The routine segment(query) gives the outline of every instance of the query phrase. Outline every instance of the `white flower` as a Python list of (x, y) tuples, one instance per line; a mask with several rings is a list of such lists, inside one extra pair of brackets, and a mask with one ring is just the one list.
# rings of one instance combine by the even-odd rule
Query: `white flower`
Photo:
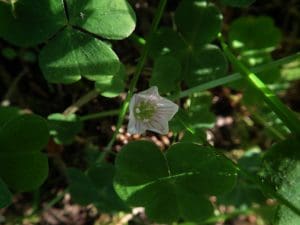
[(178, 106), (176, 104), (169, 100), (160, 96), (158, 92), (158, 88), (155, 86), (139, 93), (134, 94), (130, 102), (129, 111), (130, 109), (129, 117), (128, 132), (132, 134), (141, 134), (148, 130), (156, 132), (162, 134), (167, 134), (169, 130), (168, 121), (175, 115), (178, 110)]

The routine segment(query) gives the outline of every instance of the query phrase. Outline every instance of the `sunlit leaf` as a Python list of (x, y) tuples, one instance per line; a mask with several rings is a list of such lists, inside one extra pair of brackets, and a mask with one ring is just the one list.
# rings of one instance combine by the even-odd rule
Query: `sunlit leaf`
[(232, 47), (233, 48), (240, 52), (250, 54), (262, 52), (270, 52), (274, 50), (279, 44), (281, 40), (281, 33), (279, 29), (274, 25), (273, 19), (269, 17), (263, 16), (257, 17), (250, 16), (246, 17), (241, 17), (236, 20), (231, 24), (229, 32), (229, 42)]
[(68, 10), (71, 24), (85, 29), (90, 32), (101, 36), (108, 39), (122, 39), (128, 37), (133, 31), (135, 27), (135, 20), (136, 20), (134, 11), (126, 0), (93, 0), (85, 1), (71, 0), (67, 0)]
[(95, 83), (95, 86), (96, 88), (102, 96), (110, 98), (117, 97), (123, 90), (124, 92), (125, 85), (125, 81), (126, 75), (125, 66), (123, 65), (121, 65), (119, 70), (117, 74), (115, 75), (111, 75), (99, 77)]
[(68, 28), (61, 32), (44, 47), (40, 54), (39, 63), (45, 77), (49, 82), (60, 83), (72, 83), (77, 81), (84, 77), (90, 80), (96, 81), (103, 78), (103, 76), (114, 75), (119, 71), (120, 64), (117, 56), (111, 48), (105, 43), (91, 36), (76, 30), (70, 29)]

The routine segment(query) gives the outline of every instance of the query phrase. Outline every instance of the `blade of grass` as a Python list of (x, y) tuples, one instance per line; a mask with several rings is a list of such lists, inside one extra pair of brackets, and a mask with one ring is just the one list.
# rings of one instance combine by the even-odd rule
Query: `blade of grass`
[[(236, 81), (243, 78), (243, 75), (240, 73), (234, 73), (227, 76), (204, 83), (189, 89), (182, 91), (181, 91), (179, 95), (174, 95), (167, 97), (170, 99), (174, 100), (180, 98), (186, 97), (194, 93), (204, 91), (218, 86), (227, 84), (231, 82)], [(300, 58), (300, 53), (297, 53), (290, 56), (285, 57), (261, 66), (256, 67), (251, 70), (255, 73), (257, 73), (262, 72), (288, 63), (298, 58)]]
[(219, 34), (219, 40), (225, 54), (229, 60), (244, 76), (250, 85), (252, 85), (258, 93), (262, 96), (264, 100), (267, 104), (278, 116), (285, 124), (289, 128), (291, 132), (300, 137), (300, 121), (294, 112), (293, 112), (285, 105), (281, 101), (267, 86), (267, 85), (260, 80), (257, 75), (248, 69), (244, 64), (239, 61), (231, 51), (228, 46), (225, 42), (221, 34)]

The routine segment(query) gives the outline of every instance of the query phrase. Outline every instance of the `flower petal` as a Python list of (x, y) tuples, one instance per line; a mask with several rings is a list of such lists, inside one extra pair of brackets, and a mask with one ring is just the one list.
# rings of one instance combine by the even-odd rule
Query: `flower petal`
[(137, 120), (133, 117), (129, 117), (128, 129), (127, 132), (131, 134), (141, 134), (145, 133), (146, 129), (145, 125), (140, 121)]
[(168, 121), (172, 119), (172, 118), (177, 112), (179, 108), (178, 105), (169, 100), (164, 98), (160, 98), (157, 104), (157, 110), (156, 114), (164, 117)]
[(148, 96), (159, 96), (159, 94), (157, 86), (153, 86), (148, 89), (144, 91), (138, 93), (138, 95), (142, 95), (150, 97)]
[(134, 110), (134, 106), (137, 104), (137, 100), (136, 95), (133, 95), (130, 101), (129, 109), (129, 113), (132, 114), (135, 112), (132, 110)]
[(169, 131), (168, 121), (163, 118), (159, 117), (154, 117), (152, 120), (144, 124), (146, 129), (157, 133), (162, 134), (164, 135), (168, 133)]

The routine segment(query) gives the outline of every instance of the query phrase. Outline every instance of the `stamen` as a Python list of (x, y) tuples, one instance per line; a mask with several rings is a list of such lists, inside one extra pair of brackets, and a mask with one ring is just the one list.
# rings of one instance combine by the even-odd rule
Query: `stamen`
[(140, 101), (134, 108), (134, 115), (136, 119), (146, 122), (150, 120), (152, 118), (156, 111), (156, 108), (154, 104), (149, 101)]

